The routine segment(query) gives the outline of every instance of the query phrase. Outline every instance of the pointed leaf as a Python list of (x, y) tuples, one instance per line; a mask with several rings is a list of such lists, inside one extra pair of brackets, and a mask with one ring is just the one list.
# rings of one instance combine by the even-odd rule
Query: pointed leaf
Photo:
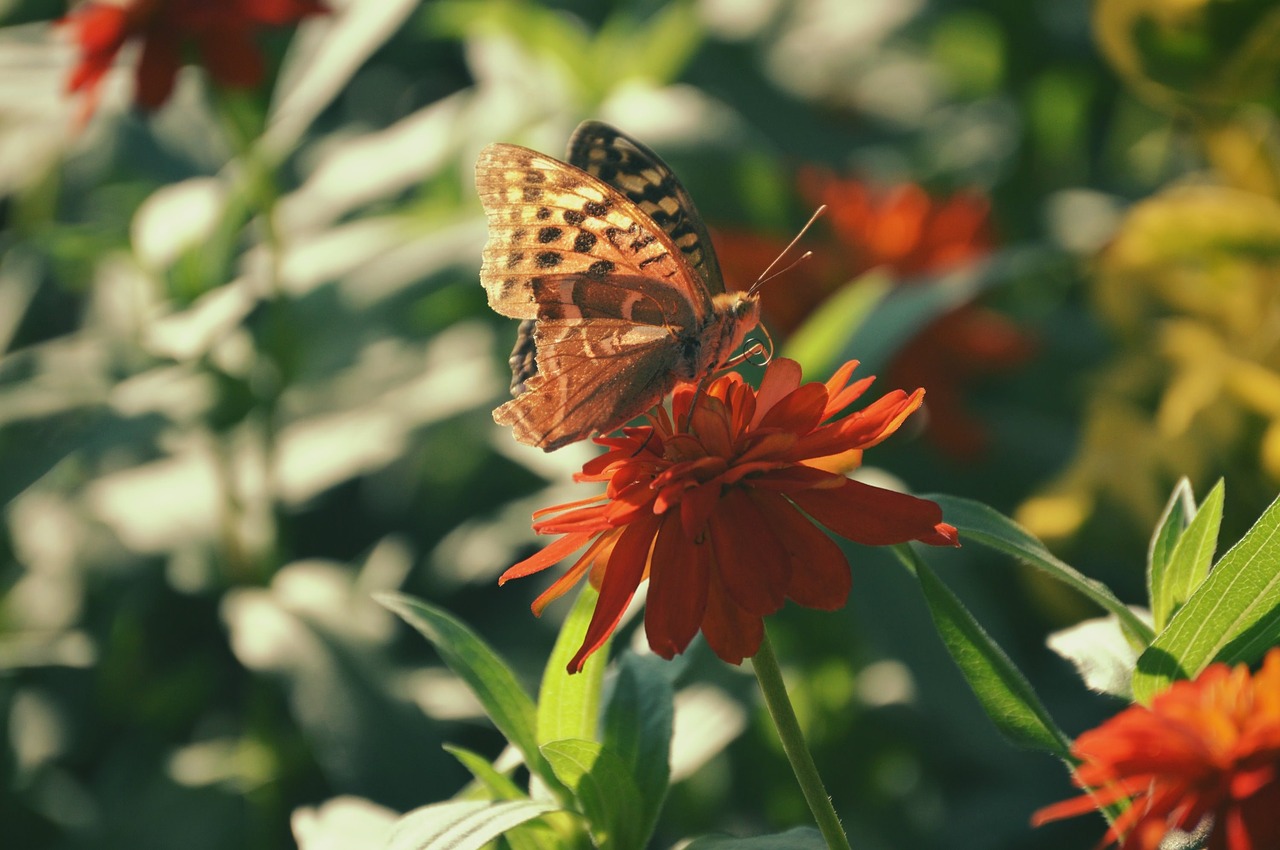
[(620, 758), (594, 741), (578, 740), (564, 740), (543, 745), (542, 752), (562, 782), (572, 790), (588, 823), (588, 828), (596, 847), (611, 850), (641, 850), (644, 840), (640, 833), (642, 804), (639, 793), (626, 766)]
[[(479, 754), (461, 747), (445, 744), (444, 749), (452, 755), (472, 774), (475, 779), (490, 795), (489, 799), (499, 801), (521, 801), (530, 798), (505, 774), (496, 769), (489, 761)], [(557, 840), (540, 824), (524, 824), (507, 831), (503, 836), (512, 850), (557, 850)], [(542, 826), (542, 830), (534, 831), (535, 826)]]
[(537, 739), (540, 744), (568, 738), (594, 740), (597, 736), (603, 675), (608, 661), (608, 644), (589, 656), (580, 673), (568, 674), (567, 665), (582, 644), (598, 598), (598, 592), (589, 583), (585, 584), (562, 627), (543, 674), (537, 709)]
[(740, 838), (725, 836), (704, 836), (694, 839), (684, 850), (827, 850), (827, 845), (818, 830), (808, 827), (790, 829), (784, 833), (746, 838)]
[(1002, 734), (1019, 746), (1047, 751), (1062, 758), (1067, 757), (1071, 741), (1056, 725), (1027, 680), (1003, 651), (982, 628), (973, 616), (937, 577), (924, 561), (906, 543), (891, 547), (899, 560), (917, 576), (936, 627), (948, 650), (987, 714)]
[(945, 519), (962, 533), (962, 538), (973, 541), (1021, 559), (1071, 587), (1117, 617), (1125, 631), (1144, 646), (1154, 638), (1152, 627), (1138, 617), (1103, 584), (1085, 576), (1049, 552), (1040, 541), (1015, 522), (982, 503), (960, 497), (944, 495), (925, 496), (942, 507)]
[(491, 841), (511, 829), (541, 815), (558, 809), (553, 803), (526, 800), (496, 803), (481, 801), (453, 801), (429, 805), (405, 814), (393, 827), (386, 850), (480, 850)]
[(1152, 596), (1154, 623), (1157, 632), (1162, 631), (1177, 610), (1182, 607), (1208, 575), (1217, 544), (1224, 503), (1224, 483), (1220, 480), (1195, 513), (1190, 523), (1179, 539), (1170, 559), (1162, 582), (1156, 586)]
[(604, 746), (618, 755), (635, 781), (642, 803), (641, 826), (642, 845), (651, 835), (668, 788), (674, 716), (674, 691), (664, 668), (667, 663), (655, 656), (643, 656), (627, 653), (622, 656), (606, 712), (604, 726)]
[(1196, 509), (1190, 482), (1184, 476), (1176, 485), (1157, 525), (1149, 546), (1147, 575), (1148, 595), (1155, 615), (1156, 631), (1160, 629), (1164, 620), (1157, 602), (1167, 584), (1166, 573), (1175, 548)]
[(1230, 663), (1258, 661), (1266, 649), (1280, 641), (1280, 571), (1275, 567), (1280, 561), (1280, 498), (1276, 499), (1241, 540), (1224, 555), (1159, 636), (1139, 658), (1133, 684), (1134, 696), (1144, 704), (1176, 678), (1192, 678), (1216, 660)]
[(377, 601), (401, 617), (429, 640), (451, 670), (464, 680), (479, 700), (492, 722), (524, 756), (528, 766), (553, 789), (563, 790), (538, 750), (535, 733), (535, 707), (511, 670), (499, 656), (464, 624), (444, 611), (421, 600), (398, 594), (374, 594)]

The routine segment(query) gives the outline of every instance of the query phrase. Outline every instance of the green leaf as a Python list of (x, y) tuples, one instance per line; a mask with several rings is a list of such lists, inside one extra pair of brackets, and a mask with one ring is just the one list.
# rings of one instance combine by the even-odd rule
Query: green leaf
[(783, 350), (784, 356), (795, 360), (801, 364), (804, 374), (822, 374), (832, 370), (851, 335), (855, 333), (880, 302), (893, 290), (892, 278), (882, 271), (874, 270), (845, 284), (818, 306), (802, 325), (791, 334)]
[(943, 508), (944, 518), (962, 532), (962, 537), (1021, 559), (1071, 587), (1117, 617), (1124, 629), (1145, 647), (1154, 637), (1153, 629), (1125, 605), (1102, 583), (1085, 576), (1050, 553), (1039, 540), (1012, 520), (982, 503), (959, 497), (943, 495), (925, 496)]
[(1196, 509), (1194, 498), (1189, 480), (1184, 477), (1177, 483), (1161, 516), (1149, 545), (1147, 574), (1148, 594), (1155, 616), (1156, 630), (1161, 629), (1164, 619), (1159, 612), (1158, 602), (1167, 583), (1166, 573), (1175, 548)]
[(594, 740), (597, 736), (603, 675), (608, 661), (608, 643), (589, 657), (580, 673), (570, 674), (566, 671), (568, 663), (581, 646), (598, 598), (598, 593), (589, 583), (585, 584), (562, 627), (544, 672), (538, 700), (536, 733), (539, 744), (570, 738)]
[(1016, 745), (1046, 751), (1065, 759), (1068, 755), (1070, 740), (1056, 725), (1028, 682), (1004, 652), (990, 637), (971, 614), (908, 545), (901, 544), (891, 547), (899, 560), (916, 575), (938, 632), (951, 655), (987, 714), (999, 730)]
[(1266, 649), (1280, 641), (1280, 573), (1275, 566), (1280, 562), (1280, 498), (1276, 499), (1241, 540), (1224, 555), (1183, 606), (1174, 615), (1170, 623), (1139, 658), (1133, 684), (1134, 696), (1144, 704), (1176, 679), (1194, 677), (1212, 662), (1255, 662)]
[(724, 836), (704, 836), (694, 839), (684, 850), (827, 850), (827, 845), (818, 830), (808, 827), (790, 829), (784, 833), (746, 838), (739, 838)]
[(1118, 697), (1128, 702), (1132, 700), (1132, 678), (1139, 652), (1125, 637), (1117, 619), (1112, 614), (1103, 617), (1086, 620), (1050, 635), (1046, 642), (1047, 646), (1060, 656), (1072, 663), (1081, 678), (1090, 689)]
[(1179, 539), (1170, 559), (1163, 581), (1155, 587), (1159, 593), (1153, 593), (1152, 606), (1156, 631), (1162, 631), (1175, 613), (1183, 606), (1209, 574), (1213, 555), (1217, 545), (1224, 504), (1224, 483), (1220, 480), (1206, 498)]
[(572, 790), (588, 823), (588, 828), (596, 847), (611, 850), (641, 850), (645, 839), (641, 834), (641, 819), (642, 805), (640, 795), (627, 767), (619, 757), (594, 741), (580, 740), (563, 740), (544, 745), (541, 751), (561, 781)]
[(527, 799), (528, 795), (523, 791), (505, 774), (498, 770), (484, 757), (468, 749), (456, 745), (446, 744), (442, 747), (460, 762), (491, 795), (490, 799), (502, 801)]
[(670, 772), (670, 754), (674, 715), (674, 692), (665, 667), (668, 663), (655, 656), (640, 656), (626, 652), (620, 660), (604, 723), (604, 743), (606, 748), (619, 756), (636, 784), (642, 803), (641, 828), (642, 843), (651, 836), (667, 792)]
[(433, 804), (412, 811), (398, 820), (386, 846), (387, 850), (479, 850), (494, 839), (515, 827), (543, 814), (558, 810), (553, 803), (526, 800), (496, 803), (481, 801), (455, 801)]
[(451, 670), (462, 678), (476, 696), (495, 726), (524, 755), (527, 765), (554, 790), (564, 790), (538, 750), (535, 729), (535, 706), (505, 662), (481, 639), (464, 624), (444, 611), (421, 600), (398, 594), (375, 594), (375, 600), (401, 617), (429, 640)]
[[(488, 760), (476, 753), (461, 747), (445, 744), (444, 749), (456, 758), (468, 770), (490, 795), (489, 799), (499, 801), (526, 801), (528, 797), (508, 776), (496, 769)], [(520, 825), (506, 832), (504, 837), (512, 850), (557, 850), (558, 842), (545, 828), (534, 832), (531, 825)]]

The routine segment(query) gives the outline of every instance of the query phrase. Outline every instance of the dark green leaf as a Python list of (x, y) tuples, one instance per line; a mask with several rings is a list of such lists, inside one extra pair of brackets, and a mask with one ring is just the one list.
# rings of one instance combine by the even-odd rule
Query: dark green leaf
[(1070, 740), (1056, 725), (1025, 678), (1003, 651), (980, 626), (970, 613), (907, 544), (892, 547), (895, 554), (917, 577), (936, 627), (944, 643), (987, 714), (1002, 733), (1017, 745), (1047, 751), (1063, 758), (1067, 757)]
[(808, 827), (791, 829), (784, 833), (746, 838), (738, 838), (726, 836), (704, 836), (696, 838), (684, 850), (827, 850), (827, 845), (818, 830)]
[(668, 788), (670, 768), (670, 751), (673, 726), (673, 689), (664, 668), (668, 663), (655, 656), (642, 657), (627, 652), (622, 656), (605, 716), (604, 743), (608, 750), (618, 755), (635, 781), (642, 803), (642, 838), (647, 841), (654, 827)]
[(963, 539), (971, 540), (1023, 560), (1076, 590), (1116, 616), (1126, 631), (1145, 646), (1155, 637), (1151, 626), (1141, 620), (1103, 584), (1085, 576), (1050, 553), (1040, 541), (1012, 520), (984, 504), (969, 499), (945, 495), (931, 495), (926, 497), (941, 505), (945, 520), (958, 528)]

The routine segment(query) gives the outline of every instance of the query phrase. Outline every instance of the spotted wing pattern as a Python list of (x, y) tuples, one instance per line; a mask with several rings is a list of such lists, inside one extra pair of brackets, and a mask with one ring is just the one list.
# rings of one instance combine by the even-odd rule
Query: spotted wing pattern
[[(667, 234), (702, 280), (710, 295), (725, 291), (723, 279), (710, 238), (689, 194), (666, 163), (648, 147), (609, 125), (596, 121), (584, 121), (575, 131), (568, 144), (567, 160), (627, 197)], [(526, 382), (538, 369), (533, 333), (533, 320), (521, 321), (509, 361), (512, 371), (511, 392), (514, 397), (524, 391)]]
[[(674, 242), (636, 203), (582, 170), (520, 146), (497, 144), (485, 148), (477, 162), (476, 183), (489, 220), (489, 240), (484, 249), (481, 277), (492, 309), (504, 315), (537, 322), (512, 357), (513, 365), (536, 362), (538, 374), (526, 379), (523, 394), (495, 411), (495, 420), (512, 426), (517, 439), (549, 449), (586, 437), (592, 430), (609, 430), (648, 408), (671, 388), (681, 332), (700, 327), (711, 310), (710, 293)], [(528, 357), (528, 341), (533, 341), (534, 357)]]

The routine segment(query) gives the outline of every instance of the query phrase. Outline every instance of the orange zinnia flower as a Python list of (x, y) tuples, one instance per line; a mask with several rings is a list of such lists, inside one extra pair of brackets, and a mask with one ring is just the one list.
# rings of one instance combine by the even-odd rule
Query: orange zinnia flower
[(1114, 821), (1103, 842), (1118, 842), (1122, 850), (1157, 850), (1169, 830), (1194, 831), (1206, 817), (1212, 818), (1208, 850), (1273, 850), (1280, 847), (1280, 648), (1271, 649), (1258, 673), (1252, 677), (1246, 665), (1213, 664), (1192, 681), (1177, 681), (1153, 700), (1151, 707), (1133, 706), (1078, 738), (1071, 751), (1082, 762), (1073, 775), (1075, 783), (1091, 793), (1047, 807), (1034, 814), (1033, 825), (1081, 814), (1128, 799), (1133, 803)]
[(81, 51), (81, 57), (67, 85), (70, 93), (83, 92), (86, 99), (84, 119), (95, 109), (100, 83), (124, 45), (134, 39), (142, 40), (142, 53), (136, 71), (135, 103), (150, 111), (165, 103), (170, 94), (187, 45), (193, 42), (212, 79), (220, 85), (233, 88), (252, 88), (261, 82), (265, 74), (263, 57), (254, 42), (254, 31), (262, 27), (285, 25), (327, 10), (319, 0), (137, 0), (124, 4), (91, 1), (76, 8), (60, 22), (71, 28)]
[(799, 364), (780, 358), (769, 365), (758, 392), (732, 372), (713, 379), (701, 395), (692, 383), (676, 388), (670, 414), (660, 406), (647, 415), (650, 425), (624, 429), (622, 436), (596, 439), (610, 451), (586, 464), (578, 480), (608, 482), (604, 495), (538, 512), (534, 528), (538, 533), (565, 535), (539, 553), (507, 570), (499, 583), (545, 569), (584, 546), (589, 546), (569, 570), (532, 604), (536, 615), (588, 573), (601, 594), (583, 643), (567, 667), (574, 673), (610, 636), (642, 579), (650, 579), (644, 624), (651, 648), (665, 659), (684, 651), (699, 629), (720, 658), (735, 664), (756, 653), (763, 635), (762, 617), (779, 609), (787, 597), (805, 606), (831, 611), (844, 605), (852, 582), (844, 553), (810, 518), (851, 540), (874, 546), (917, 540), (933, 545), (958, 545), (956, 529), (944, 522), (937, 504), (855, 481), (829, 469), (857, 466), (863, 450), (884, 440), (920, 405), (925, 391), (894, 391), (860, 411), (837, 417), (869, 387), (872, 377), (848, 384), (857, 362), (847, 363), (829, 382), (801, 385)]

